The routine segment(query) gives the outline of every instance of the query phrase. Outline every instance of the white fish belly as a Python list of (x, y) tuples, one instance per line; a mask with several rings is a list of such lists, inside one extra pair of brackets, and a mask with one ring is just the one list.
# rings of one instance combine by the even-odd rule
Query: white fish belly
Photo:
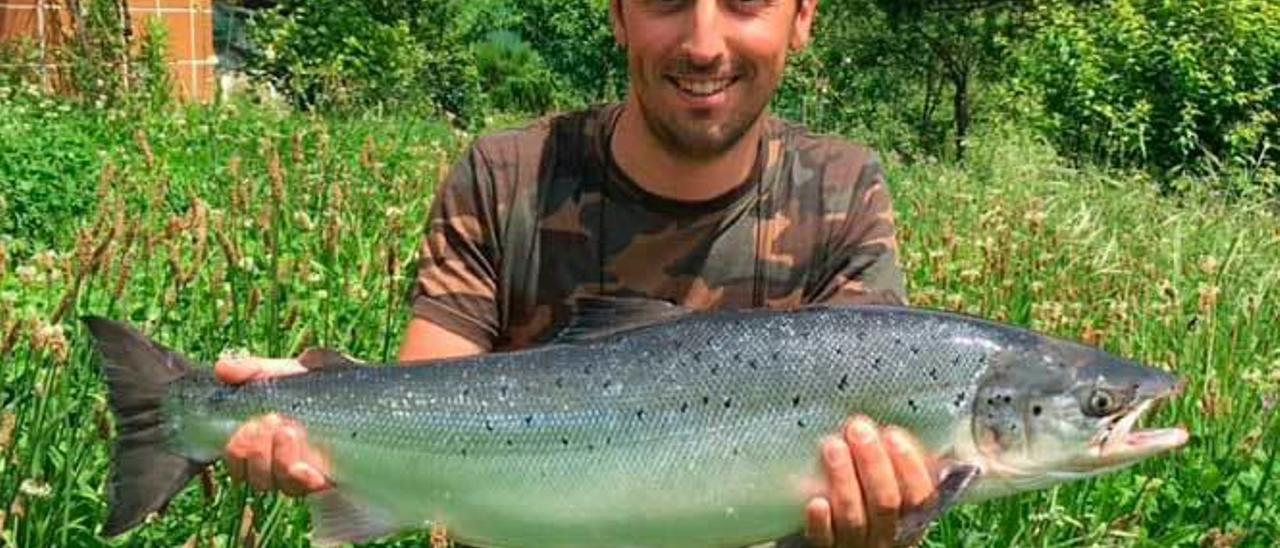
[[(336, 485), (356, 499), (391, 514), (405, 528), (443, 523), (452, 538), (465, 543), (487, 546), (736, 546), (779, 538), (803, 527), (803, 505), (808, 496), (805, 489), (819, 473), (816, 461), (818, 438), (828, 431), (777, 428), (784, 416), (744, 420), (730, 430), (682, 433), (653, 440), (620, 440), (603, 447), (563, 447), (559, 450), (435, 454), (402, 446), (391, 448), (357, 444), (336, 435), (329, 444)], [(830, 416), (835, 424), (843, 417)]]

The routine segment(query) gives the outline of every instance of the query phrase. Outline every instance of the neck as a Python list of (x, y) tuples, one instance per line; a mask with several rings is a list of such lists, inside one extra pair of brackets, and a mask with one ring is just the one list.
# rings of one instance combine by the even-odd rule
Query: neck
[(664, 198), (682, 201), (702, 201), (717, 197), (736, 187), (746, 179), (755, 163), (763, 125), (763, 115), (728, 151), (712, 157), (691, 157), (677, 154), (662, 143), (649, 128), (634, 96), (630, 96), (625, 104), (610, 142), (611, 152), (619, 168), (645, 191)]

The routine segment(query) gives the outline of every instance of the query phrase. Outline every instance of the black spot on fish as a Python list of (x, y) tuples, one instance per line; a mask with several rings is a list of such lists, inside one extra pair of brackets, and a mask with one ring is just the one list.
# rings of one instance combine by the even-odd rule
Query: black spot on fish
[(531, 424), (533, 420), (533, 415), (528, 415), (530, 416), (526, 416), (524, 420), (526, 427), (531, 426)]
[(701, 352), (699, 351), (695, 351), (692, 356), (693, 361), (698, 362), (702, 361), (701, 360)]
[(602, 384), (602, 388), (605, 389), (609, 389), (612, 384), (612, 383), (611, 379), (606, 379)]
[(357, 432), (355, 431), (351, 431), (350, 434), (350, 438), (352, 439), (356, 439), (357, 437)]
[(917, 412), (920, 410), (919, 409), (916, 403), (913, 399), (908, 399), (908, 404), (910, 408), (911, 408), (913, 412)]
[(295, 401), (290, 405), (291, 409), (295, 412), (299, 410), (301, 406), (300, 402)]
[(1039, 405), (1035, 405), (1032, 410), (1034, 416), (1040, 416), (1042, 412), (1042, 407)]
[(987, 398), (986, 402), (988, 406), (993, 406), (993, 408), (996, 404), (994, 398)]
[(913, 345), (912, 344), (909, 348), (910, 352), (914, 355), (918, 355), (920, 351), (920, 350), (917, 346)]
[(466, 448), (462, 448), (464, 449), (461, 449), (460, 453), (462, 457), (467, 457), (468, 455), (468, 451)]
[(595, 447), (595, 445), (590, 443), (587, 446), (588, 451), (594, 451)]
[(953, 365), (958, 366), (960, 366), (959, 365), (961, 361), (961, 356), (957, 354), (953, 359)]
[(584, 366), (583, 370), (583, 374), (590, 376), (592, 372), (592, 368), (590, 364), (588, 364)]
[(723, 407), (727, 409), (731, 407), (731, 398), (726, 398), (723, 403)]
[(562, 437), (561, 440), (562, 445), (567, 446), (569, 445), (569, 441), (566, 437)]
[(929, 375), (932, 380), (937, 381), (939, 377), (938, 372), (936, 368), (931, 368), (929, 371)]
[(513, 446), (513, 441), (510, 437), (505, 440), (505, 444), (508, 446)]
[(798, 419), (797, 422), (797, 426), (800, 428), (805, 428), (806, 424), (804, 420), (802, 419)]
[(688, 411), (689, 406), (688, 402), (683, 402), (680, 408), (680, 412), (683, 413)]
[(848, 387), (848, 374), (844, 374), (841, 378), (837, 386), (838, 390), (843, 391)]
[(508, 388), (505, 384), (500, 387), (500, 393), (502, 397), (506, 397), (508, 392)]
[(758, 365), (758, 361), (754, 358), (753, 358), (749, 360), (748, 361), (748, 365), (752, 370), (758, 369), (759, 363)]
[(492, 432), (494, 431), (494, 428), (490, 420), (486, 419), (484, 424), (487, 431)]
[(835, 352), (838, 356), (842, 356), (844, 355), (844, 351), (842, 347), (837, 346), (836, 348), (835, 346)]
[(637, 419), (642, 420), (643, 420), (645, 411), (642, 409), (636, 411), (635, 415)]
[(882, 363), (882, 358), (877, 356), (873, 359), (872, 363), (872, 367), (876, 372), (880, 371)]
[(710, 399), (709, 396), (704, 395), (702, 398), (702, 403), (704, 406), (709, 404)]
[(866, 333), (862, 331), (859, 331), (855, 333), (855, 337), (860, 341), (864, 341), (866, 338)]
[(739, 352), (735, 352), (732, 357), (735, 362), (741, 362), (741, 353)]
[(780, 355), (780, 351), (774, 350), (771, 355), (771, 360), (775, 362), (779, 360)]
[(562, 388), (564, 380), (563, 377), (557, 377), (555, 380), (555, 386), (558, 388)]
[(606, 440), (606, 444), (610, 444), (612, 443), (612, 439), (611, 437), (607, 437)]
[(800, 400), (801, 399), (799, 395), (797, 395), (792, 398), (792, 406), (794, 407), (798, 407)]
[(717, 374), (719, 370), (719, 366), (717, 365), (713, 365), (710, 369), (710, 373), (711, 375), (715, 375)]
[(735, 446), (732, 450), (732, 455), (734, 456), (738, 456), (740, 452), (739, 453), (739, 448)]
[(894, 337), (893, 342), (896, 345), (902, 345), (902, 342), (900, 338), (896, 337)]
[(1007, 394), (1002, 396), (1002, 401), (1006, 404), (1012, 403), (1011, 402), (1011, 397)]
[(469, 396), (470, 392), (470, 388), (469, 387), (465, 387), (462, 391), (462, 395), (464, 398)]

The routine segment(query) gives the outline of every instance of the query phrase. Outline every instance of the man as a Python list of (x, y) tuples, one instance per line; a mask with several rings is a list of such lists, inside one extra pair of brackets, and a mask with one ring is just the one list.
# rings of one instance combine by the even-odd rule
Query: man
[[(400, 360), (424, 360), (523, 347), (540, 342), (566, 321), (572, 296), (597, 294), (653, 297), (700, 309), (732, 307), (792, 307), (810, 303), (904, 302), (902, 274), (897, 267), (890, 202), (879, 164), (869, 151), (770, 117), (766, 108), (780, 81), (788, 54), (807, 46), (818, 0), (613, 0), (611, 10), (615, 39), (629, 57), (630, 93), (624, 103), (548, 118), (526, 129), (482, 137), (458, 163), (436, 196), (413, 299), (413, 309)], [(857, 417), (819, 448), (828, 486), (796, 513), (804, 516), (806, 539), (819, 546), (889, 546), (900, 514), (927, 504), (936, 489), (928, 462), (907, 434)], [(271, 415), (243, 427), (228, 445), (230, 474), (257, 487), (298, 495), (327, 488), (323, 456), (308, 450), (302, 429)], [(251, 359), (217, 364), (218, 376), (229, 383), (303, 371), (296, 361)]]

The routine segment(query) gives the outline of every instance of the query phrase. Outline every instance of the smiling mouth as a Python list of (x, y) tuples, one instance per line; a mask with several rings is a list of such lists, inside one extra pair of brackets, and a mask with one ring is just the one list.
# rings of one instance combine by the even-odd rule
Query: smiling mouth
[(710, 97), (723, 92), (737, 81), (739, 77), (697, 78), (687, 78), (668, 76), (667, 80), (673, 84), (677, 89), (684, 93), (695, 97), (702, 98)]

